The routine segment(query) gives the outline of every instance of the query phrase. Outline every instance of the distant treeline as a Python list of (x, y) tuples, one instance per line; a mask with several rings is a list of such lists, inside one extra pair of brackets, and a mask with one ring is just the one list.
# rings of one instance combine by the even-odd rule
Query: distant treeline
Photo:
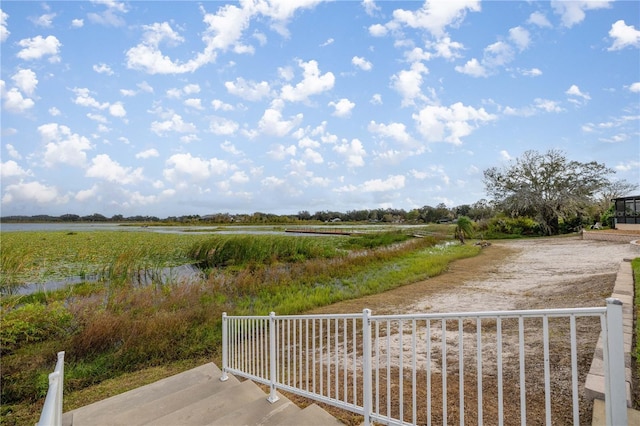
[(205, 224), (209, 223), (224, 224), (262, 224), (308, 222), (375, 222), (398, 223), (427, 223), (448, 222), (462, 215), (467, 216), (474, 220), (488, 219), (494, 215), (495, 209), (483, 200), (472, 205), (464, 205), (453, 208), (447, 208), (443, 203), (435, 207), (426, 206), (408, 211), (401, 209), (376, 209), (356, 210), (344, 212), (330, 211), (320, 211), (313, 213), (302, 211), (292, 215), (281, 215), (258, 212), (247, 214), (218, 213), (206, 215), (194, 215), (172, 216), (161, 218), (154, 216), (143, 216), (139, 215), (126, 217), (119, 214), (109, 217), (97, 213), (90, 215), (82, 216), (74, 214), (66, 214), (59, 216), (44, 215), (24, 216), (10, 216), (0, 217), (0, 223), (32, 223), (36, 222), (45, 223), (69, 222), (138, 223), (149, 223), (168, 224), (172, 223)]

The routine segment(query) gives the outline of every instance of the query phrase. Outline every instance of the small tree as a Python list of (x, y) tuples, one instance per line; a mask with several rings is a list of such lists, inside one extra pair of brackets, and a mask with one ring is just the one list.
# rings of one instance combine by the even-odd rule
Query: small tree
[(469, 238), (473, 236), (473, 223), (469, 217), (465, 216), (460, 216), (457, 220), (457, 224), (454, 233), (454, 237), (458, 239), (462, 244), (465, 244), (465, 238)]
[(559, 233), (559, 220), (578, 215), (592, 202), (594, 196), (610, 184), (609, 177), (614, 171), (595, 161), (587, 163), (567, 160), (563, 152), (558, 150), (550, 150), (543, 155), (535, 151), (527, 151), (511, 165), (503, 169), (494, 167), (484, 171), (484, 181), (487, 192), (505, 211), (512, 215), (530, 215), (538, 221), (545, 235), (554, 235)]

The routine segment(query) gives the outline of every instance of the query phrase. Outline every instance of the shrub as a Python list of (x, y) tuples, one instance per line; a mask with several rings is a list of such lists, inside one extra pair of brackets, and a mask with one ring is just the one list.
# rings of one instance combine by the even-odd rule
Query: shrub
[(486, 226), (485, 238), (501, 238), (505, 236), (536, 236), (543, 235), (539, 224), (533, 219), (529, 217), (519, 217), (511, 218), (504, 215), (499, 215), (489, 220)]
[(37, 303), (28, 303), (10, 310), (1, 317), (0, 324), (0, 342), (3, 354), (12, 351), (24, 343), (29, 343), (41, 341), (65, 335), (69, 333), (73, 322), (73, 316), (65, 307), (61, 302), (54, 302), (48, 305)]

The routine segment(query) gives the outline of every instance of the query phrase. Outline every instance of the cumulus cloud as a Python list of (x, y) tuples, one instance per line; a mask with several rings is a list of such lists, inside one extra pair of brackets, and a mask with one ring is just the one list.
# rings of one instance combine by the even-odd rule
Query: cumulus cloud
[(239, 127), (238, 123), (232, 120), (224, 118), (218, 117), (213, 117), (210, 122), (209, 126), (209, 130), (213, 133), (217, 135), (232, 135), (237, 131)]
[(33, 38), (22, 39), (17, 44), (24, 49), (18, 52), (16, 56), (24, 60), (34, 60), (39, 59), (45, 56), (49, 56), (49, 62), (60, 62), (59, 51), (62, 44), (60, 42), (56, 37), (51, 35), (44, 38), (39, 35)]
[(94, 64), (93, 66), (93, 70), (98, 73), (110, 75), (114, 74), (113, 70), (106, 64), (102, 63), (98, 64)]
[(351, 102), (348, 98), (343, 98), (336, 102), (328, 102), (328, 106), (332, 107), (336, 110), (331, 114), (337, 117), (347, 117), (351, 115), (351, 112), (355, 106), (355, 103)]
[(488, 113), (482, 108), (477, 109), (458, 102), (449, 107), (443, 106), (428, 106), (420, 110), (419, 114), (412, 114), (419, 132), (430, 142), (439, 142), (443, 141), (458, 145), (462, 145), (462, 138), (468, 136), (481, 125), (488, 123), (497, 119), (496, 115)]
[(402, 97), (402, 105), (405, 106), (414, 105), (416, 100), (425, 100), (425, 97), (422, 92), (421, 88), (423, 81), (423, 75), (427, 75), (429, 71), (426, 66), (420, 62), (416, 62), (411, 65), (410, 70), (402, 70), (391, 77), (391, 85)]
[(120, 2), (113, 0), (99, 0), (92, 3), (99, 5), (104, 5), (106, 9), (99, 12), (91, 12), (87, 14), (90, 21), (100, 25), (116, 27), (124, 26), (126, 22), (122, 16), (128, 12), (128, 7), (124, 2)]
[(7, 91), (5, 87), (5, 82), (2, 80), (0, 80), (0, 97), (4, 100), (3, 107), (5, 111), (16, 113), (23, 113), (34, 106), (35, 104), (33, 100), (29, 98), (25, 98), (20, 91), (16, 87), (12, 88)]
[(73, 102), (78, 105), (85, 107), (89, 107), (99, 109), (105, 109), (109, 107), (109, 103), (107, 102), (101, 103), (91, 96), (91, 91), (87, 88), (74, 88), (72, 90), (76, 96)]
[(413, 28), (423, 29), (428, 31), (437, 38), (444, 36), (446, 27), (457, 27), (464, 19), (468, 12), (479, 12), (481, 8), (479, 0), (462, 0), (453, 2), (434, 0), (426, 0), (421, 8), (416, 11), (409, 11), (401, 9), (396, 9), (393, 13), (394, 21), (403, 25)]
[(126, 116), (126, 111), (122, 103), (121, 102), (117, 102), (110, 105), (109, 106), (109, 112), (112, 116), (121, 118)]
[(286, 135), (302, 122), (303, 114), (300, 113), (294, 116), (289, 120), (283, 119), (281, 111), (280, 112), (281, 106), (274, 102), (271, 107), (266, 109), (258, 124), (259, 130), (265, 134), (281, 137)]
[(4, 42), (9, 36), (10, 32), (7, 28), (7, 21), (9, 17), (9, 15), (0, 9), (0, 42)]
[(317, 61), (311, 60), (307, 62), (298, 61), (298, 65), (303, 69), (303, 80), (294, 86), (288, 84), (283, 86), (281, 90), (281, 98), (286, 101), (297, 102), (305, 101), (311, 96), (324, 92), (333, 88), (335, 81), (334, 73), (328, 72), (321, 75)]
[(475, 77), (487, 77), (488, 73), (487, 69), (475, 58), (473, 58), (468, 61), (462, 66), (457, 66), (454, 68), (457, 72)]
[(140, 152), (135, 155), (135, 158), (139, 158), (144, 159), (155, 157), (159, 157), (159, 153), (155, 148), (151, 148)]
[(369, 132), (379, 135), (385, 138), (389, 138), (406, 145), (412, 142), (412, 137), (408, 134), (405, 123), (394, 122), (387, 124), (377, 123), (371, 120), (367, 128)]
[(569, 28), (583, 21), (586, 15), (585, 11), (590, 10), (595, 10), (604, 8), (608, 8), (613, 0), (574, 0), (570, 1), (562, 0), (552, 0), (551, 5), (555, 13), (561, 16), (562, 25)]
[(73, 28), (80, 28), (84, 26), (84, 20), (82, 19), (73, 19), (71, 22), (72, 29)]
[(52, 167), (58, 164), (64, 164), (76, 167), (83, 167), (86, 162), (86, 151), (92, 149), (90, 142), (86, 137), (73, 133), (69, 127), (55, 123), (50, 123), (39, 126), (37, 129), (45, 145), (44, 162), (47, 167)]
[(539, 27), (549, 28), (553, 26), (552, 25), (544, 14), (538, 11), (531, 13), (527, 22), (535, 25)]
[(35, 24), (33, 25), (39, 26), (44, 28), (48, 28), (52, 26), (53, 22), (53, 20), (56, 16), (56, 14), (54, 13), (50, 13), (48, 14), (44, 14), (35, 18), (30, 19)]
[(574, 84), (570, 86), (570, 88), (564, 93), (570, 96), (569, 101), (573, 103), (579, 104), (583, 104), (592, 99), (588, 93), (584, 93), (580, 90), (578, 86)]
[(159, 136), (165, 136), (170, 132), (185, 133), (189, 133), (194, 132), (197, 130), (195, 125), (193, 123), (185, 122), (181, 116), (177, 114), (172, 113), (170, 119), (162, 121), (153, 121), (151, 124), (151, 130)]
[(512, 42), (517, 46), (520, 51), (524, 50), (528, 48), (531, 41), (529, 31), (519, 26), (509, 29), (509, 37)]
[(200, 182), (206, 180), (214, 174), (218, 175), (223, 174), (232, 169), (227, 162), (215, 158), (209, 159), (205, 159), (198, 157), (194, 157), (189, 153), (182, 154), (173, 154), (166, 162), (166, 166), (163, 172), (163, 176), (169, 181), (175, 184), (180, 184), (185, 179), (194, 182)]
[(357, 56), (352, 57), (352, 64), (362, 70), (366, 71), (370, 71), (373, 67), (372, 63), (366, 60), (365, 58)]
[(264, 98), (267, 98), (271, 96), (271, 89), (269, 83), (265, 81), (257, 82), (251, 81), (247, 81), (241, 77), (239, 77), (234, 81), (236, 82), (230, 81), (225, 82), (225, 87), (229, 93), (250, 101), (258, 101)]
[(102, 179), (114, 183), (125, 185), (134, 184), (140, 182), (143, 178), (142, 174), (143, 170), (141, 167), (134, 169), (130, 167), (123, 167), (118, 162), (111, 159), (109, 155), (105, 154), (98, 154), (92, 161), (85, 174), (86, 177)]
[(0, 164), (0, 176), (2, 179), (15, 178), (20, 178), (30, 176), (32, 173), (28, 170), (24, 170), (17, 162), (13, 160), (9, 160)]
[(607, 50), (611, 51), (620, 50), (629, 47), (640, 47), (640, 30), (636, 30), (633, 25), (626, 25), (625, 20), (617, 20), (612, 26), (609, 32), (609, 36), (613, 39), (613, 43)]
[(2, 204), (21, 203), (29, 203), (34, 202), (38, 204), (47, 204), (51, 203), (62, 204), (68, 202), (69, 196), (59, 194), (57, 189), (53, 186), (48, 186), (39, 182), (34, 181), (32, 182), (22, 182), (15, 184), (7, 185), (4, 190), (4, 194), (2, 200)]
[(357, 167), (361, 167), (365, 165), (364, 158), (367, 154), (361, 141), (357, 139), (354, 139), (350, 141), (343, 140), (341, 143), (335, 145), (333, 148), (334, 151), (341, 155), (344, 159), (346, 164), (349, 168)]
[(640, 82), (634, 82), (629, 86), (629, 90), (632, 92), (636, 93), (640, 93)]

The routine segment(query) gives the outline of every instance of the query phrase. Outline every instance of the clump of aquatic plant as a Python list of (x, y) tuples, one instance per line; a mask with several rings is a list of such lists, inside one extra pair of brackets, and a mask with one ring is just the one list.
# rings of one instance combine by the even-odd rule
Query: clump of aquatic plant
[(295, 262), (315, 258), (329, 258), (338, 255), (337, 251), (327, 243), (325, 239), (313, 237), (272, 236), (241, 235), (243, 236), (218, 236), (194, 243), (187, 252), (190, 258), (204, 268), (218, 267), (241, 266), (249, 264), (270, 264), (278, 262)]
[(21, 277), (29, 267), (29, 250), (25, 247), (9, 247), (4, 244), (1, 251), (0, 249), (0, 294), (6, 295), (9, 294), (13, 294), (22, 286)]
[(373, 249), (379, 247), (387, 246), (403, 242), (413, 237), (401, 231), (387, 231), (385, 232), (381, 232), (358, 234), (353, 235), (343, 242), (342, 247), (350, 250), (361, 249)]

